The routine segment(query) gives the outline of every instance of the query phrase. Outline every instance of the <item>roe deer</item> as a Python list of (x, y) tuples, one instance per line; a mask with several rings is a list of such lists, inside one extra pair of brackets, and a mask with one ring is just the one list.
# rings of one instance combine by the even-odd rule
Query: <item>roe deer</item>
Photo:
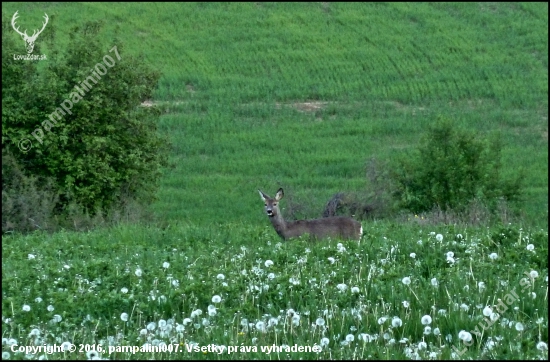
[(290, 222), (286, 222), (282, 216), (278, 204), (279, 200), (283, 198), (284, 195), (282, 187), (277, 192), (274, 199), (270, 197), (259, 190), (260, 195), (265, 203), (265, 210), (275, 230), (282, 238), (286, 240), (306, 234), (315, 239), (321, 239), (329, 237), (336, 238), (360, 240), (363, 230), (361, 224), (357, 221), (348, 217), (330, 217), (311, 220), (301, 220)]

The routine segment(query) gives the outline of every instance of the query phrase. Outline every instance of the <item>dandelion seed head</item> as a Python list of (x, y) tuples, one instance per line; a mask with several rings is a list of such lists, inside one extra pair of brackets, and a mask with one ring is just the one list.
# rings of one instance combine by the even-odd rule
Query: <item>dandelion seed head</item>
[(396, 317), (395, 316), (392, 320), (392, 325), (394, 328), (401, 327), (402, 325), (402, 320), (400, 318)]
[(421, 318), (421, 322), (423, 325), (427, 325), (431, 324), (432, 320), (431, 316), (429, 315), (425, 315)]

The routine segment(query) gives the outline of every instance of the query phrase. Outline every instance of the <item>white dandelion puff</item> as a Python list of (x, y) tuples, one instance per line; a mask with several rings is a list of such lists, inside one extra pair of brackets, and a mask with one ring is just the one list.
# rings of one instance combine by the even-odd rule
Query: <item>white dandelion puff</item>
[(421, 318), (421, 322), (423, 325), (427, 325), (431, 324), (432, 320), (431, 316), (429, 315), (425, 315)]

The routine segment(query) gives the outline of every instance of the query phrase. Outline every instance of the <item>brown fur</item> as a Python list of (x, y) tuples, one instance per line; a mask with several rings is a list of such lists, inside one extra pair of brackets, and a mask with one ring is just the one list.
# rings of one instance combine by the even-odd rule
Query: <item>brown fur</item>
[(290, 222), (284, 220), (280, 211), (278, 203), (285, 196), (281, 187), (277, 192), (275, 198), (272, 198), (258, 190), (265, 204), (265, 210), (276, 232), (285, 240), (307, 234), (314, 239), (323, 239), (328, 237), (335, 238), (360, 240), (362, 233), (362, 225), (357, 221), (348, 217), (331, 217), (309, 220), (301, 220)]

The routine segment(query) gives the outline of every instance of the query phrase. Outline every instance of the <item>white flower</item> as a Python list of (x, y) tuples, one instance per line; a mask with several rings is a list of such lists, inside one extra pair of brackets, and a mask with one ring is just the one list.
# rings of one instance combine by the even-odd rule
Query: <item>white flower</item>
[(275, 278), (275, 274), (274, 273), (270, 273), (267, 275), (268, 279), (272, 279), (271, 280)]
[(427, 343), (423, 341), (422, 341), (418, 343), (418, 350), (422, 350), (427, 348)]
[(442, 234), (438, 234), (437, 233), (436, 238), (439, 242), (442, 242), (443, 240), (443, 236)]
[(96, 360), (101, 359), (99, 354), (96, 350), (92, 349), (91, 349), (87, 351), (86, 354), (88, 360)]
[(35, 302), (37, 303), (41, 303), (43, 301), (41, 297), (37, 297), (36, 299), (35, 297)]
[(121, 292), (124, 294), (128, 293), (128, 288), (124, 287), (122, 289), (121, 287)]
[(378, 324), (382, 325), (382, 324), (389, 318), (385, 316), (381, 317), (378, 320)]
[(423, 325), (427, 325), (431, 324), (432, 320), (431, 316), (429, 315), (425, 315), (421, 318), (421, 322)]
[(402, 283), (406, 285), (410, 285), (411, 281), (410, 277), (405, 277), (402, 279)]
[(189, 318), (185, 318), (182, 323), (183, 323), (184, 326), (192, 322), (193, 321)]
[(533, 270), (529, 272), (529, 274), (532, 279), (534, 279), (538, 277), (539, 275), (537, 271)]
[(438, 286), (438, 282), (436, 278), (432, 278), (431, 281), (432, 286), (436, 287)]
[(72, 344), (70, 342), (66, 341), (60, 344), (62, 345), (60, 346), (62, 351), (70, 351), (70, 350), (72, 346)]
[(483, 310), (483, 315), (487, 317), (491, 316), (492, 312), (493, 313), (492, 309), (488, 306), (486, 306)]
[(279, 322), (278, 318), (274, 317), (270, 318), (268, 322), (268, 326), (270, 327), (278, 325), (278, 320)]
[(449, 258), (453, 258), (454, 256), (454, 252), (450, 251), (446, 253), (446, 257)]
[(499, 256), (495, 253), (491, 253), (490, 255), (489, 253), (489, 258), (492, 260), (496, 260), (498, 257)]
[(526, 247), (527, 250), (530, 251), (534, 251), (534, 245), (532, 244), (528, 244)]
[(266, 332), (266, 330), (265, 323), (262, 321), (258, 321), (255, 326), (257, 330), (259, 330), (261, 332)]
[(164, 270), (165, 269), (169, 268), (170, 265), (169, 262), (164, 262), (163, 265)]
[(485, 289), (486, 287), (484, 282), (480, 281), (479, 283), (478, 281), (478, 289), (481, 291)]
[(322, 318), (317, 318), (316, 323), (317, 326), (324, 326), (325, 324), (325, 320)]
[(295, 326), (299, 326), (300, 324), (300, 315), (298, 314), (294, 314), (292, 317), (292, 324)]
[(524, 330), (524, 327), (522, 323), (518, 322), (515, 324), (515, 328), (517, 331), (521, 331), (520, 332)]
[(346, 337), (346, 341), (349, 342), (355, 341), (354, 340), (354, 335), (352, 334), (348, 334)]
[(198, 317), (196, 316), (202, 315), (202, 310), (198, 309), (197, 309), (191, 312), (191, 318)]
[(402, 325), (402, 320), (400, 318), (396, 317), (395, 316), (392, 320), (392, 325), (394, 328), (401, 327)]
[(328, 260), (331, 264), (334, 264), (335, 260), (333, 257), (329, 257)]
[(129, 315), (126, 313), (122, 313), (120, 317), (122, 321), (126, 322), (127, 320), (128, 322)]
[(404, 307), (405, 308), (409, 308), (410, 304), (408, 301), (402, 301), (402, 303)]
[(32, 308), (28, 305), (23, 305), (22, 310), (26, 312), (29, 312), (31, 309)]
[(49, 305), (48, 304), (47, 309), (49, 312), (53, 312), (54, 310), (54, 309), (53, 305)]
[(218, 280), (224, 280), (225, 278), (224, 274), (218, 274), (217, 277)]
[(28, 254), (28, 259), (30, 260), (35, 259), (36, 256), (33, 254)]
[(62, 317), (59, 315), (57, 314), (53, 316), (52, 321), (52, 322), (57, 323), (58, 323), (62, 321)]
[(135, 272), (135, 274), (137, 277), (141, 277), (142, 275), (142, 270), (139, 268), (137, 268)]
[(546, 351), (548, 350), (548, 346), (546, 342), (541, 341), (537, 343), (536, 348), (541, 351)]
[(461, 330), (458, 335), (458, 338), (462, 340), (464, 342), (470, 342), (472, 339), (472, 335), (468, 332), (464, 330)]
[(151, 331), (155, 330), (156, 328), (156, 324), (155, 322), (151, 322), (147, 325), (147, 329)]
[(410, 253), (410, 257), (414, 259), (416, 256), (417, 255), (413, 252), (414, 253)]
[(330, 341), (329, 338), (325, 337), (321, 339), (320, 344), (322, 346), (326, 346), (328, 345)]
[(438, 328), (434, 328), (433, 332), (435, 336), (436, 335), (437, 336), (441, 334), (440, 329)]
[(337, 287), (341, 292), (343, 292), (347, 289), (347, 285), (346, 285), (342, 283), (340, 284), (338, 284)]
[(271, 260), (266, 260), (264, 264), (266, 268), (271, 266), (274, 265), (273, 261)]
[(352, 293), (359, 293), (360, 291), (361, 290), (357, 287), (352, 287), (351, 290)]
[(212, 302), (215, 303), (220, 303), (221, 301), (221, 297), (218, 295), (214, 295), (212, 298)]
[(427, 326), (424, 328), (424, 332), (422, 332), (426, 335), (432, 334), (431, 333), (432, 331), (430, 326)]

